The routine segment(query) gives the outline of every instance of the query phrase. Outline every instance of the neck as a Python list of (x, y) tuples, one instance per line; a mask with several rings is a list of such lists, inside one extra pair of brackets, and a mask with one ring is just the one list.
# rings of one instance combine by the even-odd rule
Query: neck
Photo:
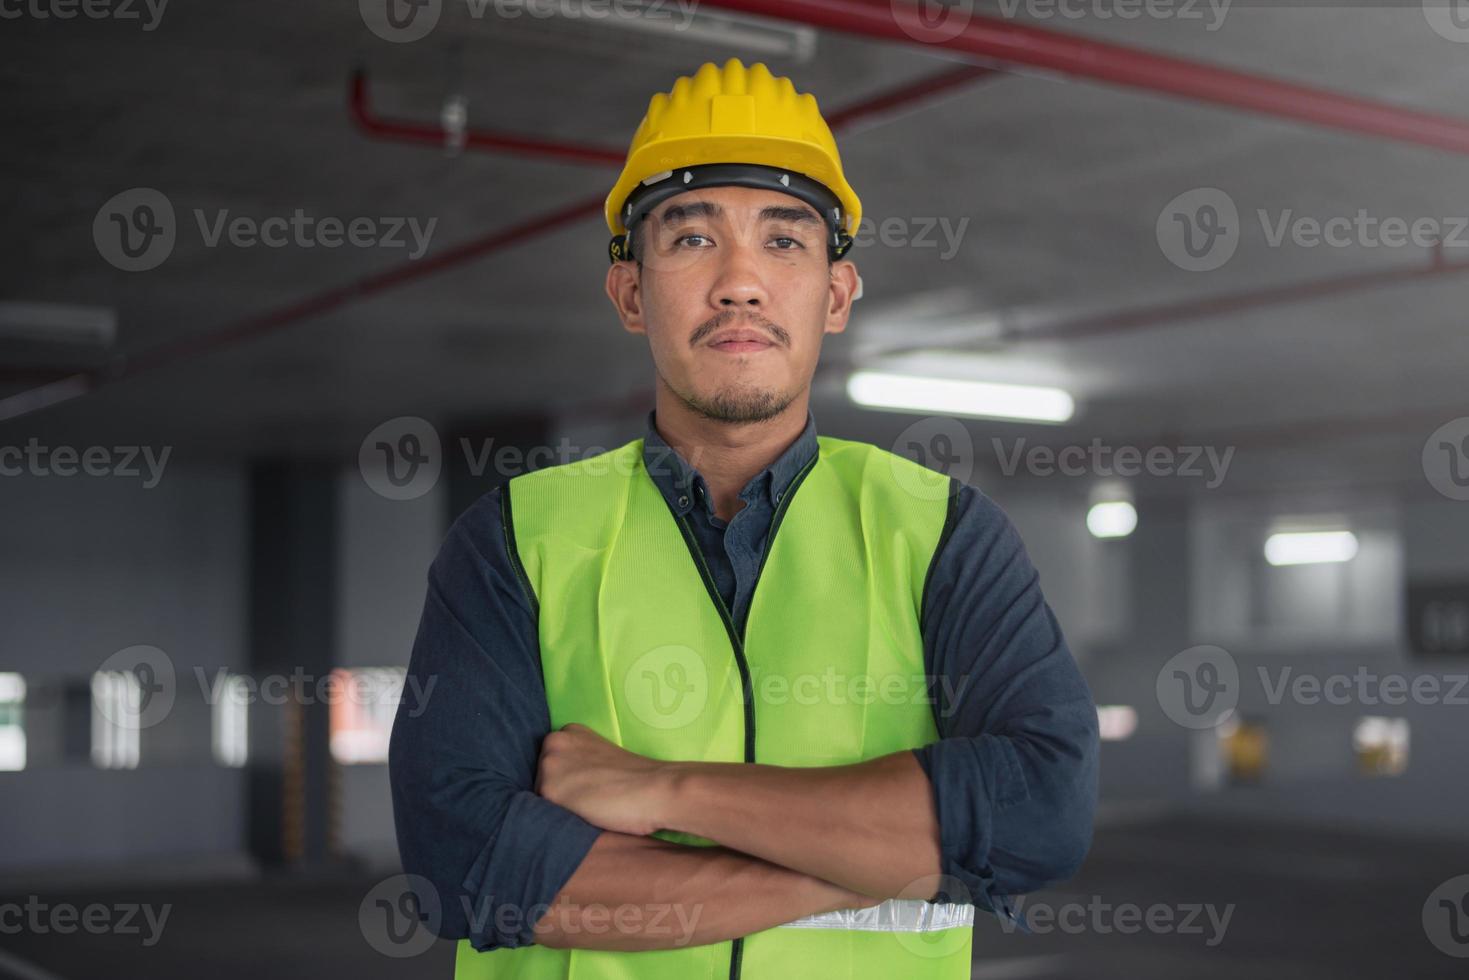
[(655, 426), (660, 435), (704, 478), (712, 495), (715, 514), (727, 522), (744, 505), (738, 494), (753, 477), (770, 465), (798, 439), (805, 427), (810, 393), (805, 391), (776, 416), (759, 422), (733, 423), (709, 418), (698, 413), (660, 384), (655, 396)]

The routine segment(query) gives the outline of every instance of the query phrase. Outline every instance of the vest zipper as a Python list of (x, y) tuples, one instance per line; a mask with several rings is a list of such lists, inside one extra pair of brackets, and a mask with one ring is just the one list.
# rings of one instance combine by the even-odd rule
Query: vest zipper
[[(755, 719), (753, 701), (753, 687), (744, 648), (744, 631), (737, 628), (721, 596), (699, 548), (697, 539), (685, 516), (674, 511), (670, 507), (691, 555), (694, 559), (703, 583), (719, 614), (729, 636), (741, 677), (745, 735), (744, 762), (755, 763)], [(779, 500), (767, 534), (751, 595), (751, 607), (767, 560), (772, 549), (776, 533), (797, 490), (820, 456), (820, 449), (797, 474)], [(729, 980), (741, 980), (743, 937), (732, 940)]]

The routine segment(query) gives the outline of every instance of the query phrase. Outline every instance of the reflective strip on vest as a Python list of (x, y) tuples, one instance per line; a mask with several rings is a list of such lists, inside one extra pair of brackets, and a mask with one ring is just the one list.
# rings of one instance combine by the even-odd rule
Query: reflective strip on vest
[(803, 917), (785, 924), (782, 928), (842, 929), (881, 932), (901, 932), (918, 933), (939, 931), (959, 927), (973, 927), (975, 907), (969, 904), (953, 903), (932, 903), (915, 899), (888, 899), (878, 905), (868, 908), (836, 910)]
[[(955, 484), (944, 475), (864, 443), (818, 436), (818, 451), (777, 504), (743, 634), (724, 605), (686, 519), (671, 510), (643, 463), (642, 438), (598, 456), (517, 476), (505, 488), (511, 554), (536, 604), (541, 664), (552, 728), (578, 721), (630, 751), (656, 759), (763, 763), (791, 767), (849, 765), (937, 741), (935, 692), (927, 677), (920, 620), (927, 572), (948, 526)], [(781, 980), (794, 976), (841, 980), (966, 980), (970, 975), (974, 906), (890, 899), (875, 906), (807, 916), (727, 942), (636, 952), (522, 946), (481, 953), (460, 941), (455, 980)], [(658, 831), (657, 837), (691, 847), (716, 843), (676, 831)]]

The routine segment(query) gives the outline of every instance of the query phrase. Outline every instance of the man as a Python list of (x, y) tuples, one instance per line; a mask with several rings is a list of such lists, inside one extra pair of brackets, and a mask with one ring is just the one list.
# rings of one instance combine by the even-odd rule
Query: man
[(431, 881), (442, 912), (441, 936), (460, 939), (456, 978), (968, 978), (974, 907), (1014, 920), (1010, 897), (1071, 876), (1089, 848), (1097, 778), (1096, 710), (1012, 524), (985, 494), (871, 445), (816, 435), (808, 391), (824, 334), (844, 330), (860, 281), (845, 255), (861, 213), (817, 104), (761, 65), (729, 60), (654, 96), (606, 210), (613, 236), (606, 290), (626, 330), (647, 338), (658, 383), (644, 436), (606, 454), (520, 476), (485, 496), (454, 523), (434, 564), (410, 671), (435, 694), (420, 715), (399, 711), (389, 759), (404, 870)]

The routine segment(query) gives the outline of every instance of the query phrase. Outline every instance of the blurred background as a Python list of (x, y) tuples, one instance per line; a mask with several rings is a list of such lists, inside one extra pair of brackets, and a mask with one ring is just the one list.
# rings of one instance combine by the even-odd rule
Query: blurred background
[(650, 96), (709, 60), (763, 61), (820, 100), (867, 213), (853, 253), (866, 287), (847, 332), (828, 338), (811, 398), (819, 432), (887, 447), (958, 476), (997, 500), (1016, 523), (1100, 707), (1103, 799), (1091, 856), (1078, 878), (1026, 899), (1027, 937), (983, 917), (975, 929), (975, 978), (1464, 976), (1469, 964), (1469, 285), (1469, 6), (1454, 2), (1248, 4), (1201, 0), (638, 2), (631, 0), (363, 0), (346, 3), (0, 0), (4, 261), (0, 263), (0, 974), (29, 978), (136, 977), (451, 976), (453, 947), (395, 922), (397, 858), (384, 757), (432, 559), (450, 521), (481, 494), (524, 469), (581, 458), (639, 436), (653, 388), (645, 342), (621, 331), (603, 292), (607, 236), (600, 208)]

